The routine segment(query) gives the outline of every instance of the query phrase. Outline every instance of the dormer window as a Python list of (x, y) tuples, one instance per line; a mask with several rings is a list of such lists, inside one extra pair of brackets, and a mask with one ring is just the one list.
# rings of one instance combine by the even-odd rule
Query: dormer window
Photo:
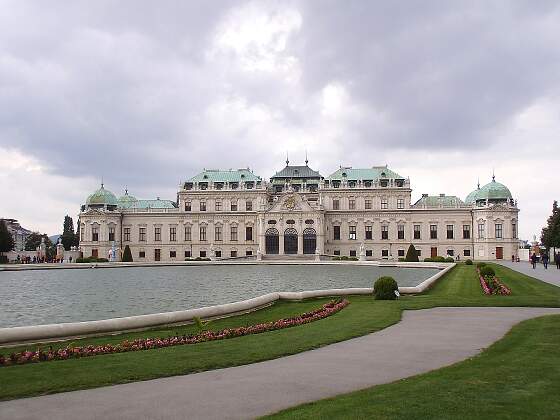
[(396, 179), (398, 180), (395, 180), (395, 183), (397, 187), (403, 187), (404, 183), (404, 180), (400, 179)]
[(380, 183), (381, 187), (387, 187), (388, 185), (388, 181), (387, 179), (384, 179), (380, 180)]
[(363, 182), (364, 187), (369, 188), (371, 188), (372, 184), (372, 182), (370, 181), (364, 181), (364, 184)]
[(349, 181), (349, 184), (348, 184), (350, 188), (355, 188), (356, 186), (356, 181)]
[(233, 189), (238, 189), (239, 185), (237, 182), (234, 182), (230, 184), (232, 190)]
[(217, 183), (216, 182), (215, 187), (218, 191), (219, 190), (223, 189), (223, 185), (225, 185), (221, 182)]
[(332, 183), (332, 187), (335, 188), (339, 188), (340, 186), (340, 181), (333, 181)]
[(206, 182), (203, 182), (199, 183), (199, 188), (202, 190), (206, 190), (208, 187), (208, 183)]

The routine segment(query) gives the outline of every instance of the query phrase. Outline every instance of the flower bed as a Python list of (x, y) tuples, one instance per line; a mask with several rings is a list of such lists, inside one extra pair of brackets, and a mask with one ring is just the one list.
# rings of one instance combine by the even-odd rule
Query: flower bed
[(35, 351), (27, 350), (5, 356), (0, 354), (0, 366), (18, 365), (56, 360), (64, 360), (74, 358), (89, 357), (98, 355), (137, 351), (199, 343), (209, 341), (220, 340), (282, 329), (305, 324), (325, 318), (338, 312), (349, 304), (349, 300), (343, 299), (341, 300), (333, 300), (325, 304), (321, 308), (290, 318), (285, 318), (270, 322), (235, 328), (229, 328), (217, 331), (206, 331), (193, 335), (174, 336), (165, 338), (141, 338), (130, 341), (126, 340), (116, 345), (109, 344), (96, 346), (92, 345), (61, 348), (56, 350), (51, 348), (45, 351), (39, 348)]
[(483, 292), (487, 295), (511, 295), (511, 290), (506, 286), (500, 282), (497, 276), (487, 276), (485, 277), (480, 274), (480, 270), (477, 269), (478, 274), (480, 282)]

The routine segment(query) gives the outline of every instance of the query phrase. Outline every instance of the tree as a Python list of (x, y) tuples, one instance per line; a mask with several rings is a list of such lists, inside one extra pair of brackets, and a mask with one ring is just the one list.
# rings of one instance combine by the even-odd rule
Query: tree
[(8, 230), (6, 224), (4, 220), (0, 220), (0, 263), (4, 262), (8, 259), (2, 254), (10, 251), (14, 248), (15, 244), (12, 236)]
[(547, 220), (547, 226), (544, 227), (541, 232), (541, 242), (547, 249), (551, 248), (560, 248), (560, 209), (558, 206), (558, 202), (554, 200), (553, 204), (552, 213)]
[(133, 262), (133, 259), (129, 245), (126, 245), (123, 254), (122, 261), (125, 262)]
[(56, 250), (53, 245), (52, 242), (46, 234), (41, 234), (37, 232), (32, 232), (27, 238), (25, 245), (25, 251), (35, 251), (40, 245), (43, 238), (46, 246), (46, 253), (47, 258), (52, 258), (56, 254)]
[(408, 249), (407, 252), (405, 259), (406, 262), (419, 262), (418, 253), (413, 244), (411, 244)]
[(69, 250), (71, 246), (77, 246), (76, 239), (76, 235), (74, 231), (74, 227), (73, 220), (70, 216), (66, 215), (64, 219), (63, 228), (63, 232), (61, 236), (61, 241), (63, 245), (65, 250)]

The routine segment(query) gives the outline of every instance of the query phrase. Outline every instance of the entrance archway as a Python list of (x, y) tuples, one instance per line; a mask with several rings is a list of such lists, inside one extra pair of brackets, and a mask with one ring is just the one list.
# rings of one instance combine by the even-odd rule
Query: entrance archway
[(298, 254), (298, 234), (296, 229), (292, 228), (287, 228), (284, 233), (284, 254)]
[(279, 254), (279, 233), (277, 229), (273, 228), (269, 228), (265, 233), (265, 250), (266, 254)]
[(311, 228), (306, 228), (303, 232), (303, 253), (306, 254), (314, 254), (316, 250), (317, 243), (316, 238), (316, 233), (315, 229)]

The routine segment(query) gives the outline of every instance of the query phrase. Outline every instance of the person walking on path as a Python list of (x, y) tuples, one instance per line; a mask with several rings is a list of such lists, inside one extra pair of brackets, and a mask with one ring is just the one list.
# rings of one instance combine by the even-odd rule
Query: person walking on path
[(560, 270), (560, 252), (559, 252), (555, 254), (555, 262), (558, 270), (559, 268)]
[(533, 253), (530, 259), (532, 264), (533, 269), (536, 269), (536, 265), (537, 259), (536, 253)]
[(542, 261), (545, 269), (547, 269), (549, 260), (549, 256), (548, 253), (544, 253), (542, 257)]

